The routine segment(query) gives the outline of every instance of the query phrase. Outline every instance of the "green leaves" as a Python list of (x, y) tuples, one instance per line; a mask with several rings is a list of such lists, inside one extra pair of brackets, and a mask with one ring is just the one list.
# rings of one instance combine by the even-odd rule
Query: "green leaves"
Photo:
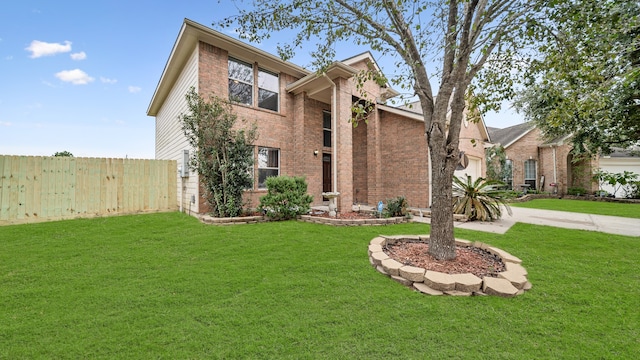
[(483, 178), (479, 178), (472, 182), (468, 175), (466, 181), (454, 175), (453, 180), (453, 210), (454, 214), (464, 214), (470, 220), (491, 221), (500, 219), (502, 215), (501, 205), (505, 207), (509, 214), (511, 214), (511, 210), (506, 200), (501, 195), (504, 192), (494, 189), (499, 186), (504, 185), (502, 182), (494, 180), (486, 180)]
[(541, 55), (526, 71), (526, 89), (519, 94), (516, 106), (550, 138), (560, 135), (573, 134), (575, 152), (609, 153), (612, 146), (624, 147), (640, 139), (640, 112), (637, 100), (640, 93), (640, 73), (637, 54), (640, 48), (640, 22), (638, 16), (640, 12), (640, 3), (634, 0), (610, 1), (581, 0), (577, 1), (556, 1), (544, 11), (549, 19), (532, 25), (537, 31), (536, 51)]
[(182, 129), (193, 150), (189, 166), (199, 174), (204, 190), (205, 197), (211, 208), (212, 215), (218, 217), (231, 217), (240, 215), (243, 207), (242, 197), (244, 190), (253, 186), (253, 180), (252, 171), (254, 151), (253, 143), (257, 137), (257, 131), (255, 125), (251, 126), (246, 130), (233, 130), (237, 118), (228, 102), (215, 96), (206, 101), (191, 87), (186, 96), (189, 109), (189, 114), (180, 114), (179, 119), (182, 125)]

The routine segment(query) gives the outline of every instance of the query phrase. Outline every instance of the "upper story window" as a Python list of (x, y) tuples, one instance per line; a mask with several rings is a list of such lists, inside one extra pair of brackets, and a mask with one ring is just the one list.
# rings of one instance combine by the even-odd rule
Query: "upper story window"
[(326, 147), (330, 147), (332, 146), (331, 142), (331, 136), (332, 132), (331, 127), (331, 113), (327, 111), (323, 111), (323, 146)]
[(228, 63), (229, 87), (229, 99), (234, 102), (249, 105), (253, 105), (253, 83), (254, 78), (252, 65), (229, 57)]
[(258, 74), (258, 107), (275, 111), (278, 111), (279, 107), (279, 79), (278, 74), (273, 73), (263, 69), (259, 69)]
[[(228, 63), (229, 89), (229, 99), (233, 102), (275, 111), (279, 110), (279, 78), (278, 74), (259, 68), (256, 75), (252, 64), (230, 57), (229, 56)], [(257, 80), (257, 91), (254, 84)]]

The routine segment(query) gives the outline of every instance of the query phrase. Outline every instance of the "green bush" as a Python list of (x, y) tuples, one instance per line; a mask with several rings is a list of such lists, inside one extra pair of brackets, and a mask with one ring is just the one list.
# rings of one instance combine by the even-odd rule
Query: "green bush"
[(572, 188), (568, 188), (567, 193), (569, 195), (574, 195), (578, 196), (587, 194), (587, 190), (585, 188), (579, 187), (570, 187)]
[(625, 189), (625, 197), (631, 199), (640, 199), (640, 181), (634, 181), (630, 183), (629, 183), (627, 187)]
[(407, 208), (408, 206), (406, 198), (403, 196), (399, 196), (392, 199), (387, 199), (387, 204), (383, 211), (383, 216), (388, 217), (401, 217), (407, 215)]
[(297, 177), (279, 176), (277, 177), (270, 177), (266, 179), (266, 184), (268, 191), (266, 195), (260, 198), (260, 203), (258, 210), (264, 213), (268, 217), (273, 220), (283, 220), (295, 218), (296, 216), (308, 213), (310, 209), (310, 205), (314, 198), (307, 193), (307, 183), (303, 177)]
[(501, 181), (487, 180), (481, 177), (472, 182), (471, 176), (467, 176), (466, 181), (454, 175), (453, 180), (453, 214), (463, 214), (470, 220), (491, 221), (500, 219), (502, 215), (501, 205), (511, 214), (511, 209), (503, 196), (504, 191), (495, 190), (503, 185)]

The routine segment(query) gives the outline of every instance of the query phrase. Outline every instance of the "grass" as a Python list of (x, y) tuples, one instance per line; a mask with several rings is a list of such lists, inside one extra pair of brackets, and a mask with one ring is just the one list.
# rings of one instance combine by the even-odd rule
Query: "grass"
[(0, 227), (0, 358), (14, 359), (85, 358), (131, 359), (135, 358), (362, 359), (486, 358), (499, 359), (538, 358), (632, 358), (640, 352), (640, 247), (636, 238), (523, 224), (516, 224), (505, 236), (457, 229), (457, 237), (490, 243), (522, 258), (534, 288), (518, 298), (478, 297), (429, 297), (410, 290), (377, 273), (369, 264), (366, 253), (369, 241), (378, 234), (422, 234), (429, 231), (425, 224), (405, 224), (381, 227), (333, 227), (292, 221), (220, 227), (202, 225), (194, 219), (179, 213), (156, 214), (67, 221)]
[(514, 202), (509, 204), (510, 206), (527, 208), (531, 208), (572, 212), (623, 217), (636, 218), (640, 218), (640, 203), (621, 203), (598, 201), (563, 199), (535, 199), (525, 202)]

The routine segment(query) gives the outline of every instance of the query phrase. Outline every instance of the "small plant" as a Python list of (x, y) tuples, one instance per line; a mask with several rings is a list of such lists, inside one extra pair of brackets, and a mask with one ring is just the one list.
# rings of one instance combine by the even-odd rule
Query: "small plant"
[(640, 199), (640, 181), (631, 181), (625, 188), (625, 198), (632, 199)]
[(277, 177), (270, 177), (266, 179), (266, 183), (268, 191), (266, 195), (260, 198), (260, 203), (258, 210), (262, 212), (268, 217), (273, 220), (283, 220), (295, 218), (296, 216), (308, 213), (310, 209), (310, 205), (314, 198), (307, 193), (307, 183), (303, 177), (297, 177), (279, 176)]
[(572, 187), (567, 189), (567, 194), (570, 195), (579, 196), (584, 195), (588, 192), (587, 191), (585, 188), (579, 187)]
[(459, 177), (453, 176), (453, 210), (454, 214), (464, 214), (470, 220), (490, 221), (499, 219), (502, 215), (501, 205), (505, 207), (510, 215), (511, 209), (503, 196), (504, 191), (494, 189), (499, 185), (503, 185), (502, 182), (494, 180), (487, 180), (483, 178), (479, 178), (472, 182), (471, 177), (467, 176), (466, 182)]
[(392, 199), (387, 199), (387, 204), (383, 211), (383, 215), (386, 217), (402, 217), (407, 215), (407, 208), (408, 206), (406, 198), (403, 196), (399, 196)]

